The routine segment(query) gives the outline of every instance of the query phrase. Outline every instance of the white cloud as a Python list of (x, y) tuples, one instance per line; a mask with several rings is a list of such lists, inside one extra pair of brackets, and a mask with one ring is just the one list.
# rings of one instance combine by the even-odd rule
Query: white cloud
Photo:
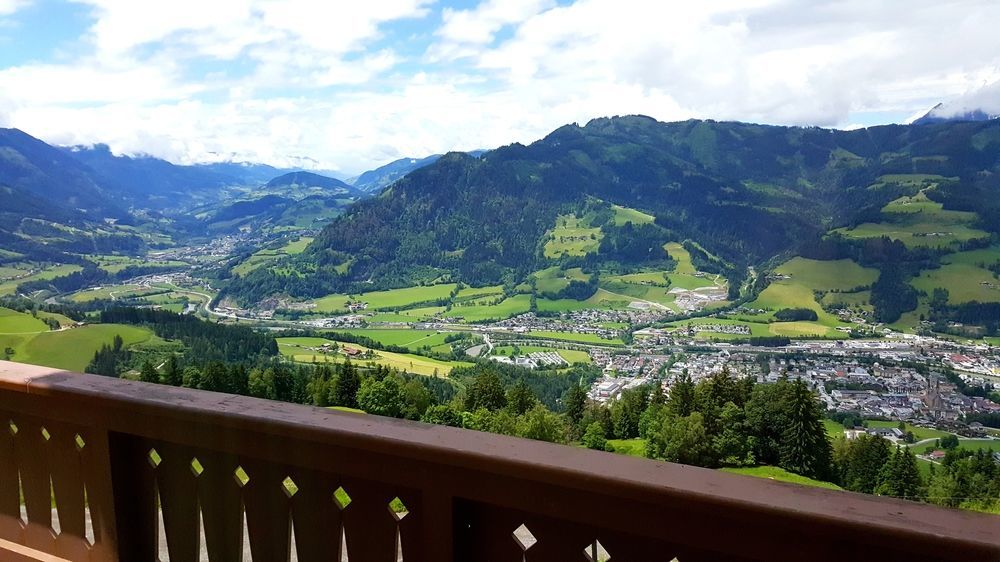
[(555, 5), (555, 0), (485, 0), (474, 9), (460, 10), (445, 8), (442, 12), (443, 25), (435, 32), (442, 40), (431, 49), (430, 55), (433, 60), (454, 59), (475, 52), (468, 46), (483, 45), (492, 42), (497, 32), (507, 25), (520, 23)]
[[(942, 103), (940, 107), (934, 108), (933, 113), (941, 117), (951, 117), (965, 114), (979, 110), (991, 116), (1000, 116), (1000, 79), (967, 92), (960, 96)], [(913, 119), (920, 117), (923, 113), (916, 115)]]
[(0, 0), (0, 16), (10, 15), (15, 12), (31, 3), (31, 0)]
[[(549, 0), (485, 0), (472, 9), (443, 8), (440, 20), (430, 19), (432, 1), (412, 0), (319, 3), (308, 0), (232, 0), (153, 2), (126, 0), (73, 0), (93, 6), (94, 20), (79, 58), (65, 63), (25, 64), (0, 70), (0, 119), (52, 141), (67, 144), (105, 142), (118, 152), (146, 152), (184, 162), (231, 158), (289, 165), (315, 159), (320, 167), (356, 172), (399, 157), (534, 141), (560, 125), (606, 115), (643, 113), (665, 121), (697, 117), (788, 124), (857, 126), (861, 115), (922, 113), (939, 101), (970, 93), (962, 104), (996, 103), (1000, 87), (975, 91), (1000, 80), (1000, 34), (993, 29), (1000, 18), (1000, 3), (990, 0), (715, 0), (707, 3), (658, 0), (578, 0), (570, 5)], [(412, 17), (440, 27), (406, 32), (413, 44), (387, 39), (387, 23)]]

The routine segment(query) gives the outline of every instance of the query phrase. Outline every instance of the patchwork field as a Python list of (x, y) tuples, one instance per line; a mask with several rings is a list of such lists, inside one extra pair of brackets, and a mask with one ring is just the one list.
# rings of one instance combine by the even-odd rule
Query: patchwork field
[(836, 230), (847, 237), (858, 238), (866, 238), (886, 236), (901, 241), (908, 246), (943, 247), (973, 239), (986, 237), (989, 233), (976, 229), (972, 226), (976, 219), (976, 214), (971, 212), (944, 210), (942, 205), (930, 200), (921, 192), (912, 197), (904, 197), (891, 202), (882, 209), (883, 221), (876, 223), (865, 223), (853, 228), (845, 228)]
[(555, 227), (545, 234), (549, 238), (544, 247), (543, 251), (545, 258), (557, 258), (561, 256), (581, 256), (597, 251), (603, 236), (600, 228), (590, 226), (589, 222), (573, 215), (561, 215), (557, 217)]
[[(772, 335), (792, 337), (812, 337), (845, 338), (845, 334), (834, 329), (839, 326), (846, 326), (836, 316), (825, 311), (816, 298), (815, 291), (843, 291), (871, 285), (879, 278), (877, 270), (862, 267), (851, 260), (820, 261), (796, 257), (775, 269), (775, 274), (788, 277), (773, 281), (748, 307), (766, 310), (768, 314), (760, 319), (773, 319), (773, 313), (781, 309), (794, 308), (810, 309), (817, 313), (818, 320), (814, 322), (775, 322), (769, 325), (768, 331)], [(832, 300), (846, 298), (860, 304), (864, 297), (857, 294), (828, 293), (824, 298), (828, 297)]]
[(570, 282), (574, 280), (587, 282), (589, 276), (584, 273), (580, 268), (574, 268), (563, 270), (557, 267), (552, 267), (534, 273), (534, 277), (536, 281), (536, 290), (540, 293), (556, 293), (568, 286)]
[(187, 265), (183, 262), (170, 260), (151, 260), (144, 258), (137, 258), (125, 256), (105, 255), (99, 255), (95, 256), (88, 256), (88, 259), (97, 263), (99, 268), (112, 273), (116, 273), (130, 266), (160, 266), (162, 267), (175, 266), (179, 267)]
[[(446, 376), (455, 366), (468, 366), (472, 363), (458, 362), (446, 362), (410, 354), (400, 354), (370, 349), (357, 344), (345, 343), (340, 345), (344, 348), (351, 348), (359, 350), (363, 353), (372, 352), (373, 358), (356, 358), (351, 361), (360, 365), (368, 364), (380, 365), (416, 374), (431, 376), (436, 374), (440, 376)], [(303, 363), (339, 363), (347, 360), (347, 356), (337, 353), (325, 354), (317, 349), (322, 345), (331, 341), (323, 338), (277, 338), (280, 353), (293, 361)]]
[(530, 311), (530, 304), (531, 296), (526, 294), (518, 294), (507, 298), (496, 304), (458, 304), (445, 314), (450, 317), (462, 318), (466, 322), (484, 322), (490, 320), (500, 320)]
[(384, 345), (390, 345), (404, 347), (413, 350), (424, 347), (433, 347), (445, 344), (445, 337), (454, 334), (429, 330), (393, 329), (345, 329), (343, 330), (333, 330), (333, 332), (346, 333), (353, 335), (367, 337)]
[(253, 254), (237, 266), (232, 268), (232, 273), (244, 276), (254, 270), (265, 265), (273, 264), (282, 258), (302, 253), (305, 249), (314, 239), (310, 237), (300, 237), (277, 249), (263, 249)]
[(317, 305), (314, 311), (324, 313), (345, 311), (348, 301), (352, 300), (369, 303), (367, 311), (404, 309), (422, 303), (445, 300), (449, 299), (457, 284), (446, 284), (412, 287), (364, 293), (357, 295), (333, 294), (313, 301)]
[(78, 265), (51, 265), (41, 269), (33, 268), (37, 272), (19, 279), (0, 282), (0, 295), (10, 295), (15, 293), (18, 285), (29, 281), (46, 280), (52, 279), (56, 277), (63, 276), (79, 271), (83, 268)]
[(558, 340), (590, 344), (613, 345), (624, 345), (624, 343), (620, 338), (606, 339), (594, 334), (544, 331), (535, 331), (525, 334), (529, 337)]

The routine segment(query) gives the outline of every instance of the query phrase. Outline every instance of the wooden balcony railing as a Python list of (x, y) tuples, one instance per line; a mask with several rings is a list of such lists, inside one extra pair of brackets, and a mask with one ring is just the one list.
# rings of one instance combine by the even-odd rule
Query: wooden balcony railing
[(613, 562), (736, 560), (927, 560), (1000, 561), (1000, 518), (869, 496), (795, 486), (697, 468), (469, 431), (222, 394), (143, 384), (0, 361), (0, 560), (151, 561), (167, 551), (172, 562), (241, 560), (246, 541), (254, 561), (298, 561), (405, 562), (586, 562), (597, 552), (607, 552)]

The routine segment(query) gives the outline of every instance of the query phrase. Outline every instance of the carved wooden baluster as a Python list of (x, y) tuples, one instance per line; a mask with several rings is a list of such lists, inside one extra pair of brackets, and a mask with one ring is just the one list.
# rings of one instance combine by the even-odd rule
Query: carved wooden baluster
[(201, 463), (193, 463), (195, 457), (189, 448), (167, 443), (156, 443), (156, 450), (162, 459), (155, 471), (168, 550), (171, 562), (198, 562), (200, 558), (200, 519), (198, 501), (198, 468)]
[[(95, 535), (95, 546), (102, 544), (102, 537), (112, 530), (117, 534), (118, 559), (139, 562), (153, 562), (157, 559), (158, 525), (155, 472), (150, 454), (154, 444), (146, 439), (118, 433), (95, 433), (85, 437), (88, 443), (83, 452), (88, 472), (87, 479), (87, 492)], [(102, 457), (110, 460), (110, 471), (92, 474), (99, 465), (93, 457)], [(110, 509), (102, 510), (101, 498), (106, 494), (114, 508), (112, 519)], [(110, 472), (113, 489), (106, 489), (102, 482)]]
[(339, 486), (334, 476), (300, 468), (293, 468), (289, 475), (298, 487), (298, 491), (291, 499), (292, 523), (294, 530), (296, 554), (299, 562), (341, 561), (342, 518), (341, 509), (336, 502), (334, 495)]
[(237, 456), (198, 449), (196, 455), (204, 469), (197, 481), (208, 559), (214, 562), (237, 562), (242, 559), (243, 541), (243, 510), (241, 496), (241, 483), (236, 472), (239, 465)]
[(354, 480), (345, 480), (343, 486), (353, 501), (343, 514), (348, 556), (351, 562), (395, 562), (397, 558), (397, 523), (389, 509), (390, 502), (396, 495), (387, 486)]
[(281, 466), (249, 458), (241, 458), (240, 462), (250, 479), (243, 488), (243, 494), (251, 552), (254, 560), (273, 562), (288, 562), (290, 550), (290, 519), (289, 492), (284, 483), (290, 471)]
[(52, 527), (52, 491), (47, 450), (49, 442), (45, 435), (52, 436), (39, 420), (25, 416), (19, 419), (19, 430), (15, 436), (15, 456), (19, 465), (21, 485), (28, 523), (24, 533), (23, 545), (45, 552), (54, 552), (54, 539)]
[(17, 543), (21, 541), (23, 532), (21, 524), (19, 474), (15, 453), (14, 434), (20, 430), (9, 414), (0, 412), (0, 538)]
[(427, 559), (424, 547), (426, 541), (434, 539), (422, 535), (424, 529), (423, 520), (426, 515), (424, 511), (420, 496), (417, 492), (406, 490), (398, 490), (396, 495), (403, 504), (407, 511), (404, 516), (396, 514), (399, 541), (401, 542), (401, 551), (404, 562), (418, 562)]
[(56, 541), (56, 554), (71, 560), (85, 560), (88, 555), (89, 545), (86, 538), (86, 516), (84, 470), (81, 454), (86, 445), (85, 441), (79, 434), (77, 428), (50, 422), (47, 426), (51, 435), (48, 446), (49, 461), (52, 483), (60, 526), (60, 533)]
[(568, 523), (540, 517), (526, 517), (524, 524), (538, 541), (525, 551), (525, 562), (547, 562), (555, 560), (570, 562), (587, 562), (586, 548), (594, 542), (595, 532), (591, 529)]

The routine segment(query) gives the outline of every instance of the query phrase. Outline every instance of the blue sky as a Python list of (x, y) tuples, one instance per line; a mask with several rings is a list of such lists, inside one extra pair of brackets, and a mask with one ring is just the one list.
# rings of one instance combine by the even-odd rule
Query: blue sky
[(665, 121), (698, 118), (846, 128), (904, 121), (945, 100), (957, 111), (970, 104), (1000, 107), (1000, 35), (993, 29), (1000, 18), (1000, 3), (990, 0), (716, 0), (695, 3), (672, 0), (368, 0), (361, 2), (298, 0), (176, 0), (169, 2), (129, 0), (0, 0), (0, 126), (17, 127), (55, 144), (108, 143), (116, 153), (148, 153), (182, 163), (239, 160), (338, 170), (346, 176), (401, 157), (534, 141), (562, 124), (610, 115), (643, 113)]

